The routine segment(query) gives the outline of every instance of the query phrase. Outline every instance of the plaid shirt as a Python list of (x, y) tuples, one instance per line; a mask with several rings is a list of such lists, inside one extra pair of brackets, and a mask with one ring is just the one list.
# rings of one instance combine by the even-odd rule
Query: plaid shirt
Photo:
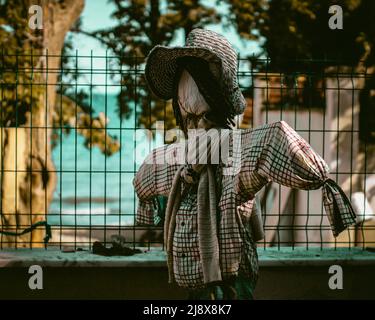
[[(328, 167), (322, 158), (314, 152), (309, 144), (302, 138), (283, 120), (248, 130), (240, 130), (241, 143), (232, 143), (230, 150), (233, 162), (225, 166), (218, 166), (221, 170), (226, 170), (226, 174), (221, 173), (216, 176), (221, 188), (221, 194), (218, 207), (220, 262), (221, 272), (224, 279), (241, 274), (250, 278), (255, 285), (258, 273), (258, 261), (256, 247), (249, 224), (249, 220), (255, 209), (255, 194), (270, 181), (289, 187), (307, 190), (323, 187), (323, 201), (334, 235), (336, 235), (347, 227), (355, 222), (355, 217), (350, 204), (340, 188), (328, 177)], [(173, 242), (174, 275), (179, 286), (189, 288), (198, 288), (203, 286), (203, 277), (199, 253), (197, 226), (197, 199), (196, 190), (192, 189), (182, 201), (176, 216), (176, 227)], [(135, 177), (133, 184), (140, 200), (137, 215), (137, 224), (155, 224), (154, 197), (160, 195), (168, 196), (174, 175), (179, 166), (178, 153), (179, 143), (154, 149), (142, 165)]]

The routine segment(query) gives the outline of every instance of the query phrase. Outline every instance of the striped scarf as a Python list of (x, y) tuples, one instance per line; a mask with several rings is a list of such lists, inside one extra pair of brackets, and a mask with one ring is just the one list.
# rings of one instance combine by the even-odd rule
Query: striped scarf
[[(212, 165), (205, 165), (202, 170), (199, 177), (197, 195), (198, 235), (200, 259), (202, 264), (203, 278), (205, 284), (220, 281), (222, 280), (219, 257), (219, 248), (217, 224), (217, 201), (216, 184), (214, 171)], [(164, 242), (166, 245), (168, 270), (169, 274), (169, 282), (172, 283), (176, 280), (174, 278), (173, 257), (173, 237), (176, 224), (176, 215), (181, 203), (182, 198), (186, 195), (188, 187), (182, 191), (182, 179), (181, 175), (185, 167), (183, 166), (177, 170), (174, 177), (170, 194), (169, 194), (165, 217), (164, 232)]]

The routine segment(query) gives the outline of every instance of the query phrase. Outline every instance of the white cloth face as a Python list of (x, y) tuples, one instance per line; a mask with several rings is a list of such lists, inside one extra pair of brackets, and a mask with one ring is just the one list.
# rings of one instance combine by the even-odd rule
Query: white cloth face
[(194, 80), (187, 70), (183, 70), (180, 80), (178, 90), (178, 101), (182, 118), (185, 123), (186, 120), (186, 129), (191, 129), (198, 128), (207, 129), (211, 127), (210, 123), (202, 118), (205, 113), (210, 110), (210, 108), (203, 96), (201, 94)]

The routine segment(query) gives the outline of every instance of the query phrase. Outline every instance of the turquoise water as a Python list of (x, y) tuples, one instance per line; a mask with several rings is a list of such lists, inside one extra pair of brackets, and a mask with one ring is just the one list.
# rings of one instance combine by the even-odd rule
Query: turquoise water
[(72, 131), (69, 136), (64, 136), (61, 143), (53, 150), (53, 158), (58, 174), (58, 182), (48, 216), (48, 222), (53, 225), (78, 225), (82, 226), (93, 225), (110, 225), (114, 226), (123, 225), (130, 225), (134, 223), (134, 215), (136, 208), (136, 198), (132, 184), (134, 173), (137, 169), (139, 160), (147, 154), (159, 141), (152, 142), (141, 133), (136, 141), (135, 130), (135, 117), (134, 112), (129, 119), (123, 120), (121, 125), (119, 119), (115, 112), (116, 104), (116, 96), (95, 94), (93, 98), (93, 106), (96, 114), (105, 111), (110, 121), (107, 126), (109, 134), (117, 136), (121, 144), (121, 151), (109, 157), (105, 157), (98, 148), (88, 149), (83, 145), (84, 138)]

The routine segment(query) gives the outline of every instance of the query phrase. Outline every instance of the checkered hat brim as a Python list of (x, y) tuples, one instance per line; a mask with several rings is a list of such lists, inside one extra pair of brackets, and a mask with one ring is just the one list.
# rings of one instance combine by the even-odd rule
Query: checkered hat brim
[(146, 60), (145, 76), (148, 84), (152, 92), (161, 99), (170, 100), (173, 96), (173, 84), (178, 67), (177, 60), (181, 57), (195, 57), (203, 59), (209, 63), (210, 70), (217, 79), (221, 82), (222, 88), (231, 103), (234, 114), (241, 114), (244, 110), (246, 106), (246, 101), (239, 87), (237, 79), (237, 54), (228, 41), (222, 36), (213, 31), (201, 29), (194, 29), (189, 34), (186, 40), (186, 45), (183, 47), (169, 47), (158, 45), (151, 50)]

